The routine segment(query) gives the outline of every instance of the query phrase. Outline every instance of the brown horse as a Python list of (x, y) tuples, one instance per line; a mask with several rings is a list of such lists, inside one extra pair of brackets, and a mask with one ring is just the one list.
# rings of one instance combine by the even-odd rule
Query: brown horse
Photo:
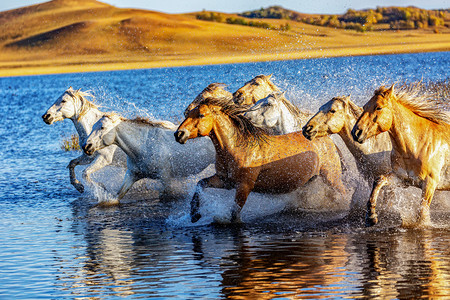
[(233, 209), (231, 221), (240, 221), (239, 214), (251, 191), (271, 193), (286, 193), (292, 191), (305, 184), (317, 175), (322, 175), (326, 182), (345, 195), (346, 191), (341, 179), (341, 163), (334, 144), (329, 140), (327, 148), (309, 141), (299, 132), (284, 135), (270, 136), (265, 130), (255, 126), (241, 113), (246, 109), (231, 103), (227, 99), (207, 98), (191, 111), (175, 133), (175, 137), (178, 142), (183, 143), (190, 139), (202, 136), (209, 136), (213, 142), (216, 150), (216, 174), (198, 182), (196, 191), (191, 202), (191, 222), (197, 222), (201, 216), (199, 212), (199, 193), (203, 188), (210, 187), (231, 189), (236, 187), (235, 201), (238, 206)]
[(225, 91), (226, 84), (222, 83), (211, 83), (199, 94), (197, 96), (185, 110), (184, 115), (186, 118), (189, 112), (189, 111), (196, 107), (201, 101), (207, 98), (229, 98), (231, 102), (231, 100), (233, 96), (231, 93), (226, 90)]
[(249, 106), (255, 104), (257, 101), (266, 97), (272, 93), (280, 90), (277, 86), (270, 81), (271, 75), (258, 75), (249, 81), (245, 83), (245, 85), (238, 89), (233, 95), (233, 99), (234, 103), (243, 106)]
[(425, 226), (430, 224), (430, 206), (435, 190), (450, 190), (450, 113), (442, 109), (443, 105), (439, 105), (430, 95), (424, 94), (419, 95), (418, 85), (403, 86), (398, 91), (394, 91), (394, 85), (388, 89), (381, 87), (375, 91), (374, 96), (364, 105), (364, 111), (352, 131), (353, 138), (360, 143), (385, 131), (389, 132), (393, 148), (391, 155), (392, 172), (385, 176), (380, 176), (374, 184), (368, 204), (368, 221), (370, 225), (376, 224), (378, 220), (376, 212), (376, 202), (381, 188), (390, 183), (394, 183), (394, 179), (399, 179), (403, 184), (415, 186), (422, 189), (421, 204), (417, 225)]

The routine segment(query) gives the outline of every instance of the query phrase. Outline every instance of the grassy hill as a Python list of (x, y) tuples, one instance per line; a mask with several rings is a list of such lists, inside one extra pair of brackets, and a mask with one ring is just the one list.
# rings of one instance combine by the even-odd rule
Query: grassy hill
[[(0, 76), (123, 69), (239, 62), (352, 55), (450, 50), (450, 34), (445, 30), (440, 34), (434, 34), (430, 28), (404, 32), (393, 31), (360, 33), (355, 31), (313, 25), (286, 19), (249, 19), (245, 18), (247, 24), (220, 22), (210, 22), (198, 18), (199, 13), (185, 14), (168, 14), (152, 11), (133, 9), (122, 9), (94, 0), (54, 0), (40, 4), (8, 11), (0, 12)], [(226, 19), (244, 18), (237, 15), (214, 12), (202, 12), (200, 13), (219, 14)], [(267, 23), (271, 29), (263, 26), (245, 26), (251, 22)]]

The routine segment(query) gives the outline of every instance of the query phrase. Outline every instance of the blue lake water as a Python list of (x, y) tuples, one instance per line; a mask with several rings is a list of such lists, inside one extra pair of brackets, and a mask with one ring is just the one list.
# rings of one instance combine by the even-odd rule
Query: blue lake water
[[(66, 164), (81, 153), (63, 151), (60, 147), (63, 139), (76, 131), (69, 120), (51, 126), (45, 125), (40, 116), (69, 86), (91, 91), (105, 110), (116, 110), (129, 117), (140, 115), (177, 122), (182, 120), (182, 112), (200, 91), (213, 81), (227, 83), (229, 91), (233, 91), (258, 74), (273, 74), (272, 81), (287, 93), (287, 98), (299, 106), (314, 110), (334, 96), (351, 94), (358, 104), (363, 104), (378, 86), (399, 81), (435, 81), (450, 78), (450, 52), (433, 53), (336, 58), (107, 72), (0, 78), (0, 252), (0, 299), (100, 299), (139, 298), (221, 299), (352, 298), (370, 297), (407, 299), (423, 297), (450, 298), (450, 252), (448, 245), (450, 238), (450, 195), (443, 193), (433, 207), (432, 218), (437, 226), (427, 230), (403, 229), (398, 226), (398, 216), (386, 214), (387, 224), (366, 230), (363, 223), (341, 223), (328, 212), (286, 211), (263, 204), (265, 210), (239, 228), (216, 227), (211, 225), (191, 226), (182, 220), (192, 185), (185, 191), (185, 195), (174, 201), (159, 201), (157, 193), (146, 190), (119, 207), (105, 209), (93, 206), (92, 199), (81, 196), (70, 184)], [(399, 198), (417, 205), (419, 201), (417, 191), (400, 193)], [(263, 209), (257, 204), (249, 204), (255, 210)]]

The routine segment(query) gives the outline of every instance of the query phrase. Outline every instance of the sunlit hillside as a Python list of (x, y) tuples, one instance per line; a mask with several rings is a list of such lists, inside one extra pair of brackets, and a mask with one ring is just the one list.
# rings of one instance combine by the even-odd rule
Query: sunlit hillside
[[(140, 68), (200, 64), (223, 63), (332, 56), (450, 50), (450, 33), (435, 34), (428, 30), (400, 31), (383, 31), (360, 33), (355, 31), (313, 25), (282, 19), (260, 19), (269, 23), (273, 29), (199, 20), (196, 14), (168, 14), (152, 11), (132, 9), (122, 9), (93, 0), (56, 0), (36, 5), (0, 13), (0, 75), (4, 76), (28, 74)], [(239, 17), (235, 15), (222, 14), (231, 17)]]

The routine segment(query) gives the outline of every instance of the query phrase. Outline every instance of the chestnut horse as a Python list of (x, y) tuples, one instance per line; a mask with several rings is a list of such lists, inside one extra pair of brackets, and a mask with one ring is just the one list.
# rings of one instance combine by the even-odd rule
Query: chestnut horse
[(213, 142), (216, 152), (216, 174), (210, 177), (199, 181), (191, 203), (191, 222), (197, 222), (201, 217), (199, 210), (200, 203), (199, 194), (202, 189), (208, 187), (232, 189), (236, 187), (235, 201), (237, 205), (233, 208), (231, 221), (240, 221), (240, 211), (244, 205), (251, 191), (271, 193), (288, 193), (305, 184), (317, 175), (321, 175), (327, 183), (345, 195), (346, 191), (341, 179), (341, 163), (334, 144), (329, 140), (327, 148), (309, 141), (299, 132), (279, 136), (270, 135), (263, 129), (255, 126), (243, 114), (245, 108), (234, 104), (227, 99), (207, 98), (191, 111), (175, 133), (176, 140), (183, 144), (188, 140), (201, 136), (209, 136)]
[(376, 224), (378, 220), (376, 212), (376, 202), (381, 188), (387, 184), (394, 183), (394, 179), (399, 179), (403, 184), (415, 186), (422, 189), (421, 204), (417, 225), (425, 226), (430, 224), (430, 206), (435, 190), (450, 190), (450, 112), (443, 110), (443, 106), (436, 102), (427, 94), (419, 95), (419, 85), (404, 86), (395, 91), (393, 85), (388, 89), (381, 87), (375, 91), (374, 95), (364, 106), (364, 111), (352, 131), (353, 138), (360, 143), (383, 132), (389, 132), (392, 144), (391, 160), (392, 172), (385, 176), (380, 176), (374, 184), (368, 204), (368, 221), (370, 225)]

